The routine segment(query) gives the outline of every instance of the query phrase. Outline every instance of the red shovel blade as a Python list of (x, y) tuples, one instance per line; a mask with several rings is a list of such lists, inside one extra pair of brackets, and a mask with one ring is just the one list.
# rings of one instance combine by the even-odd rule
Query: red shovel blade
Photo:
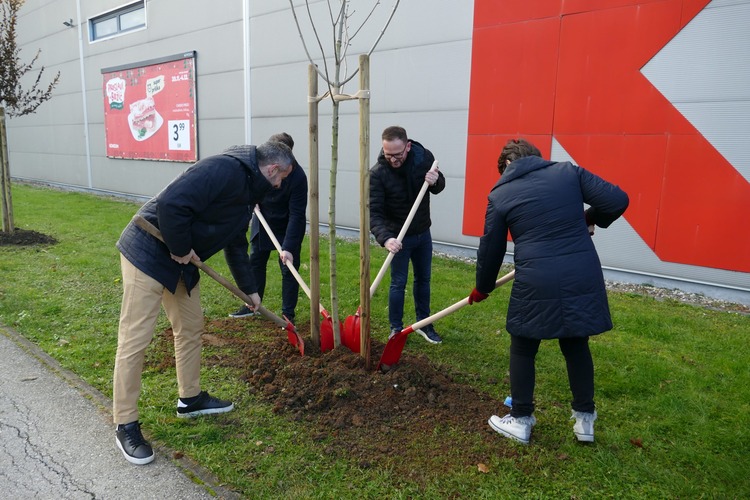
[(360, 353), (360, 330), (361, 326), (360, 313), (360, 309), (358, 308), (357, 313), (353, 316), (348, 316), (345, 321), (342, 332), (342, 344), (349, 348), (353, 353)]
[(405, 329), (393, 336), (387, 341), (380, 359), (377, 369), (390, 369), (390, 367), (398, 363), (407, 340), (408, 336), (413, 330), (410, 328)]
[(321, 321), (320, 336), (320, 345), (322, 353), (332, 350), (334, 347), (334, 337), (332, 324), (332, 320), (329, 319)]
[(299, 350), (301, 355), (304, 356), (304, 342), (302, 338), (297, 331), (294, 325), (285, 317), (287, 321), (286, 329), (289, 342), (294, 346), (296, 346)]
[[(320, 338), (321, 352), (324, 353), (334, 349), (334, 335), (332, 321), (332, 317), (328, 316), (321, 322), (320, 334), (321, 334)], [(344, 324), (339, 321), (339, 330), (342, 336), (342, 343), (344, 342), (343, 338)]]

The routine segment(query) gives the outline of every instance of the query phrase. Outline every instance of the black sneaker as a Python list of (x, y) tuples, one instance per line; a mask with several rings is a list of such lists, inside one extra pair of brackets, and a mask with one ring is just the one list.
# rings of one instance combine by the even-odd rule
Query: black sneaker
[(255, 313), (246, 306), (248, 305), (243, 305), (243, 306), (239, 308), (236, 312), (232, 313), (229, 314), (229, 317), (236, 318), (240, 318), (253, 316)]
[(433, 344), (438, 344), (442, 343), (442, 339), (437, 333), (432, 326), (433, 325), (429, 325), (421, 329), (414, 330), (423, 337), (429, 342)]
[(118, 425), (116, 429), (116, 444), (126, 459), (131, 463), (138, 465), (144, 465), (153, 461), (155, 457), (152, 448), (142, 435), (139, 421), (135, 421), (130, 423)]
[(202, 415), (223, 413), (232, 411), (234, 407), (232, 402), (221, 400), (210, 395), (205, 391), (201, 391), (198, 396), (191, 398), (179, 398), (177, 406), (177, 417), (184, 418), (190, 418)]

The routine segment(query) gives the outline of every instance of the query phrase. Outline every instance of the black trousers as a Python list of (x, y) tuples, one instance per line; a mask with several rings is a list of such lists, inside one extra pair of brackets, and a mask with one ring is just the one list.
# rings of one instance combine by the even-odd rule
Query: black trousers
[[(510, 356), (510, 377), (512, 404), (511, 415), (517, 418), (531, 415), (534, 411), (535, 367), (535, 359), (541, 340), (518, 337), (511, 335)], [(569, 384), (573, 398), (571, 405), (574, 411), (591, 413), (595, 410), (594, 397), (594, 367), (587, 336), (577, 338), (559, 338), (560, 349), (565, 357)]]
[[(290, 321), (294, 322), (296, 305), (298, 301), (299, 285), (292, 273), (280, 259), (277, 259), (281, 272), (282, 278), (282, 312)], [(263, 299), (266, 283), (267, 265), (271, 252), (270, 250), (262, 250), (253, 241), (252, 250), (250, 256), (250, 265), (257, 285), (260, 298)], [(298, 271), (300, 267), (300, 250), (292, 251), (293, 259), (293, 265)]]

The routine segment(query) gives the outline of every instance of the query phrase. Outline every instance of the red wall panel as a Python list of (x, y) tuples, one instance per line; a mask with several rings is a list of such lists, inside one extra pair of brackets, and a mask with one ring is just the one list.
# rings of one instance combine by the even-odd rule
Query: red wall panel
[(533, 141), (548, 158), (553, 136), (579, 164), (623, 187), (630, 195), (631, 205), (624, 216), (661, 260), (750, 273), (750, 184), (641, 73), (641, 68), (705, 7), (709, 0), (549, 0), (538, 2), (476, 0), (463, 234), (481, 236), (487, 193), (497, 180), (496, 159), (506, 139), (522, 136)]

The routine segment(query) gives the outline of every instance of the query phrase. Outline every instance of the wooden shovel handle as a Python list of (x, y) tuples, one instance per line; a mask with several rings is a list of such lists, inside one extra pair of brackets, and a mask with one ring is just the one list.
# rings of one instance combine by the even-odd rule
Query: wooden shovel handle
[[(254, 213), (263, 227), (279, 253), (281, 254), (282, 248), (278, 240), (268, 224), (265, 218), (262, 214), (257, 204), (254, 209)], [(293, 262), (289, 263), (288, 259), (285, 264), (297, 281), (300, 286), (304, 291), (308, 298), (311, 299), (311, 291), (295, 267)], [(319, 309), (325, 318), (329, 315), (322, 304), (319, 304)]]
[[(193, 259), (192, 263), (234, 294), (241, 299), (247, 304), (254, 304), (251, 298), (236, 286), (220, 275), (208, 265), (201, 261)], [(162, 242), (164, 241), (160, 231), (148, 221), (137, 213), (133, 218), (134, 223)], [(256, 309), (262, 315), (283, 328), (287, 328), (291, 324), (273, 313), (260, 304)]]
[[(467, 297), (434, 314), (429, 317), (419, 321), (410, 326), (401, 333), (407, 330), (409, 331), (405, 333), (410, 333), (434, 322), (468, 305), (469, 298)], [(513, 270), (495, 282), (495, 288), (496, 288), (514, 279), (515, 275), (515, 270)]]

